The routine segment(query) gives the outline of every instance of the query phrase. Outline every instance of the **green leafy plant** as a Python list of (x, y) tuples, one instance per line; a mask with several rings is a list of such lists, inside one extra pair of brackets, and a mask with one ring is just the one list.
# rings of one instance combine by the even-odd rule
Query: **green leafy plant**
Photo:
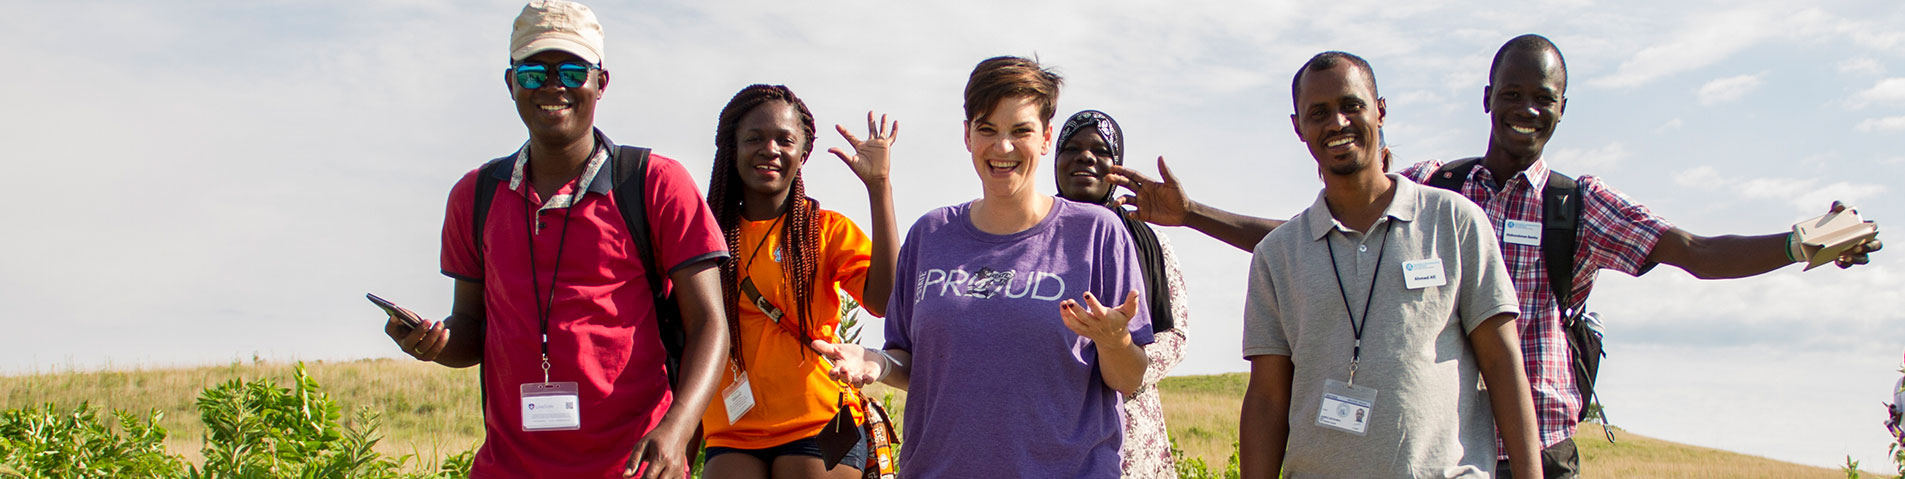
[(201, 451), (205, 459), (203, 465), (186, 464), (181, 458), (164, 452), (165, 430), (157, 425), (162, 416), (157, 410), (142, 418), (120, 410), (114, 412), (123, 434), (110, 427), (88, 403), (64, 414), (52, 404), (0, 413), (0, 478), (136, 477), (140, 478), (239, 479), (434, 479), (467, 477), (474, 455), (468, 450), (428, 463), (413, 455), (388, 458), (374, 449), (382, 439), (380, 414), (369, 408), (358, 408), (345, 423), (341, 408), (298, 363), (290, 387), (279, 387), (267, 378), (248, 382), (235, 379), (202, 391), (196, 403), (207, 431)]
[(1213, 470), (1202, 457), (1187, 457), (1174, 438), (1170, 442), (1170, 451), (1173, 457), (1178, 458), (1176, 469), (1180, 479), (1237, 479), (1241, 477), (1240, 466), (1239, 444), (1233, 441), (1231, 454), (1227, 460), (1227, 464), (1221, 469)]
[(69, 413), (62, 413), (49, 403), (33, 408), (10, 410), (0, 414), (0, 477), (38, 478), (94, 477), (176, 477), (182, 459), (165, 453), (163, 444), (167, 433), (158, 423), (163, 414), (155, 411), (143, 418), (124, 412), (114, 413), (123, 433), (109, 426), (89, 404), (82, 403)]
[(859, 302), (844, 291), (836, 289), (836, 293), (840, 299), (839, 323), (836, 327), (836, 335), (842, 343), (858, 344), (863, 328), (863, 324), (860, 319), (861, 308)]

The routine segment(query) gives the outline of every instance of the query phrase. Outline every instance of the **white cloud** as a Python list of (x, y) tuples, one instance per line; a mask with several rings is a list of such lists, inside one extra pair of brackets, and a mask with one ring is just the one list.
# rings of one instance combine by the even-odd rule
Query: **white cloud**
[(1684, 121), (1680, 118), (1676, 117), (1655, 128), (1653, 132), (1657, 134), (1680, 129), (1684, 126)]
[(1856, 128), (1862, 132), (1890, 132), (1905, 131), (1905, 116), (1891, 116), (1893, 117), (1873, 118), (1862, 121)]
[(1764, 84), (1762, 78), (1767, 72), (1760, 73), (1723, 78), (1710, 81), (1699, 88), (1697, 92), (1700, 104), (1704, 106), (1709, 106), (1734, 101)]
[(1860, 57), (1846, 60), (1840, 63), (1837, 68), (1840, 73), (1873, 75), (1882, 74), (1885, 70), (1884, 66), (1875, 60), (1868, 57)]
[(1872, 87), (1857, 93), (1853, 96), (1853, 104), (1855, 108), (1867, 106), (1872, 103), (1882, 103), (1905, 102), (1905, 77), (1895, 77), (1881, 80)]
[(1763, 200), (1785, 200), (1801, 214), (1822, 214), (1832, 201), (1842, 201), (1848, 204), (1858, 205), (1887, 191), (1886, 184), (1861, 184), (1842, 181), (1827, 183), (1815, 178), (1752, 178), (1726, 176), (1714, 167), (1702, 166), (1684, 170), (1674, 176), (1674, 183), (1685, 188), (1730, 195), (1740, 199)]
[(1836, 22), (1832, 16), (1816, 9), (1794, 11), (1747, 7), (1736, 10), (1713, 13), (1703, 12), (1689, 16), (1690, 22), (1672, 29), (1681, 33), (1664, 41), (1642, 49), (1628, 57), (1613, 74), (1591, 80), (1590, 85), (1619, 88), (1637, 87), (1661, 78), (1712, 65), (1744, 49), (1774, 38), (1809, 36), (1830, 31), (1827, 26)]
[(1622, 142), (1615, 141), (1597, 148), (1584, 150), (1580, 149), (1561, 149), (1548, 151), (1545, 155), (1549, 165), (1562, 165), (1556, 167), (1580, 171), (1592, 171), (1605, 175), (1631, 156)]

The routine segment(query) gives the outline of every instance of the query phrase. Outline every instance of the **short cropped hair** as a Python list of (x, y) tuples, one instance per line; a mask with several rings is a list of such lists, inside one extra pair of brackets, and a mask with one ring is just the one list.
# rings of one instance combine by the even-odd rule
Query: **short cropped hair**
[(1567, 83), (1567, 70), (1565, 59), (1554, 43), (1541, 35), (1529, 33), (1518, 36), (1505, 43), (1498, 51), (1493, 58), (1489, 72), (1489, 83), (1492, 84), (1495, 74), (1506, 56), (1511, 52), (1525, 51), (1535, 53), (1552, 52), (1558, 61), (1558, 67), (1561, 75), (1560, 82), (1563, 92), (1565, 92)]
[(973, 121), (991, 113), (1000, 101), (1011, 97), (1028, 96), (1039, 106), (1043, 121), (1049, 125), (1055, 114), (1062, 77), (1044, 68), (1035, 60), (1011, 56), (1001, 56), (983, 60), (973, 70), (964, 91), (964, 109), (967, 121)]
[(1380, 96), (1373, 70), (1367, 61), (1356, 55), (1340, 51), (1327, 51), (1315, 55), (1306, 62), (1295, 74), (1292, 81), (1292, 102), (1294, 108), (1300, 109), (1301, 105), (1296, 105), (1300, 83), (1305, 73), (1310, 71), (1317, 72), (1325, 71), (1336, 67), (1345, 62), (1362, 70), (1368, 77), (1372, 91), (1376, 97)]

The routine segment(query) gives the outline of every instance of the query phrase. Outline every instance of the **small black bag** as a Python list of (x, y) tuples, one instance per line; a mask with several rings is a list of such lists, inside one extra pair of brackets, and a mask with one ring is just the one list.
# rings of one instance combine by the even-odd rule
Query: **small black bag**
[(864, 440), (859, 424), (854, 420), (851, 410), (844, 401), (844, 392), (841, 392), (838, 404), (838, 412), (815, 438), (821, 453), (824, 464), (829, 471), (840, 463), (853, 448)]

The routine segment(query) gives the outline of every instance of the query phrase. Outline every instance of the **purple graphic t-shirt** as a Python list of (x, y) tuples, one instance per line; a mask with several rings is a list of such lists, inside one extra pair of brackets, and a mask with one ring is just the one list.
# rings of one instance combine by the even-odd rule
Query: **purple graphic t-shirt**
[[(1122, 425), (1119, 393), (1103, 383), (1093, 342), (1070, 331), (1061, 320), (1059, 303), (1068, 298), (1082, 303), (1086, 291), (1112, 306), (1123, 301), (1127, 292), (1144, 288), (1136, 252), (1119, 218), (1101, 206), (1056, 199), (1052, 210), (1036, 227), (1006, 236), (982, 232), (971, 223), (970, 203), (940, 208), (923, 215), (911, 228), (902, 247), (887, 310), (886, 348), (911, 351), (913, 359), (904, 419), (900, 469), (910, 478), (967, 477), (1119, 477)], [(1140, 315), (1128, 325), (1136, 345), (1153, 341), (1148, 315)], [(1149, 311), (1140, 294), (1138, 311)]]

